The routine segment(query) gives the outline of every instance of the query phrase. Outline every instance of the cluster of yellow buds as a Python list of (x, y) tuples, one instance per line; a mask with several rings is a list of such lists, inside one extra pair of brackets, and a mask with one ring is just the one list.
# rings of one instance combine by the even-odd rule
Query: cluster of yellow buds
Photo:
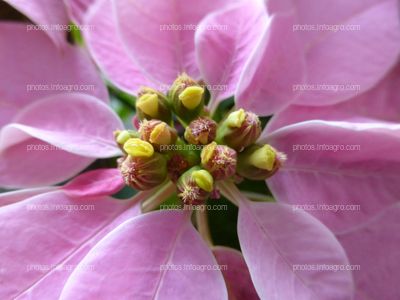
[(224, 180), (233, 180), (239, 177), (255, 180), (263, 180), (273, 175), (279, 168), (283, 161), (283, 155), (276, 151), (273, 147), (256, 143), (261, 133), (261, 122), (256, 114), (240, 109), (228, 113), (219, 124), (211, 117), (205, 107), (209, 93), (204, 86), (187, 75), (183, 74), (177, 78), (166, 95), (156, 90), (149, 88), (142, 88), (138, 95), (136, 104), (137, 116), (140, 121), (140, 127), (136, 130), (115, 131), (115, 139), (125, 155), (118, 160), (118, 166), (127, 185), (138, 190), (146, 190), (151, 189), (169, 180), (176, 184), (178, 196), (184, 203), (193, 205), (202, 204), (212, 195), (217, 195), (215, 183)]

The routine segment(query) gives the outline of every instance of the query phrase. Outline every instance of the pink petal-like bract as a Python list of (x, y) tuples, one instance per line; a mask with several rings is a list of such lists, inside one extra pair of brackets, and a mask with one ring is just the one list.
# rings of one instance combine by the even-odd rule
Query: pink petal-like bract
[(78, 24), (85, 24), (85, 18), (87, 14), (90, 10), (99, 0), (64, 0), (66, 6), (68, 10), (69, 14), (72, 19), (72, 20)]
[[(245, 64), (259, 42), (266, 27), (268, 19), (267, 15), (260, 2), (254, 1), (250, 1), (236, 5), (209, 15), (201, 22), (195, 36), (197, 59), (198, 65), (203, 78), (207, 84), (212, 96), (211, 112), (215, 108), (219, 100), (223, 100), (233, 95), (235, 91)], [(215, 28), (215, 30), (210, 30), (210, 28)]]
[(58, 188), (59, 187), (38, 187), (40, 188), (35, 188), (18, 190), (10, 192), (8, 192), (0, 193), (0, 207), (6, 205), (11, 204), (22, 201), (26, 199), (37, 195), (42, 194), (49, 192)]
[[(89, 252), (68, 280), (62, 292), (61, 299), (109, 299), (117, 296), (121, 299), (200, 299), (211, 299), (220, 300), (227, 299), (227, 294), (222, 273), (217, 269), (206, 270), (209, 268), (217, 268), (217, 263), (211, 252), (191, 224), (187, 212), (171, 211), (160, 211), (148, 213), (125, 222), (111, 232)], [(87, 265), (93, 266), (94, 272), (85, 268), (78, 268)]]
[(303, 52), (298, 38), (292, 30), (291, 25), (293, 21), (293, 15), (275, 15), (271, 17), (270, 22), (262, 37), (261, 41), (247, 63), (240, 79), (236, 93), (236, 102), (238, 106), (248, 110), (256, 112), (260, 115), (269, 115), (285, 108), (298, 97), (299, 92), (293, 90), (293, 85), (304, 82), (304, 63)]
[(30, 34), (29, 30), (36, 31), (39, 29), (46, 33), (57, 47), (63, 47), (67, 45), (66, 37), (68, 31), (61, 29), (69, 24), (65, 5), (63, 1), (45, 0), (5, 0), (5, 1), (24, 14), (32, 21), (38, 25), (25, 25), (25, 30)]
[(138, 215), (140, 211), (139, 205), (133, 206), (137, 202), (148, 197), (150, 193), (140, 193), (132, 201), (121, 201), (106, 197), (98, 197), (96, 201), (70, 198), (61, 190), (37, 195), (16, 203), (0, 207), (0, 240), (8, 242), (0, 244), (0, 254), (1, 258), (0, 267), (0, 280), (3, 284), (0, 293), (0, 299), (28, 298), (35, 299), (58, 299), (66, 281), (72, 272), (78, 268), (85, 268), (94, 272), (92, 266), (78, 264), (88, 252), (95, 245), (109, 232), (123, 222)]
[(94, 97), (84, 94), (60, 94), (51, 96), (36, 102), (25, 108), (14, 118), (15, 122), (4, 127), (0, 132), (0, 186), (11, 187), (27, 187), (53, 184), (69, 178), (84, 168), (96, 158), (117, 156), (121, 153), (114, 140), (113, 131), (123, 128), (123, 124), (111, 108)]
[(76, 177), (71, 181), (63, 187), (64, 192), (68, 195), (72, 197), (87, 198), (93, 197), (106, 196), (114, 194), (122, 189), (125, 185), (124, 181), (118, 168), (109, 168), (107, 169), (98, 169), (91, 171), (86, 172)]
[(400, 189), (398, 182), (400, 167), (400, 125), (380, 122), (356, 123), (313, 120), (291, 125), (279, 129), (270, 135), (264, 140), (286, 154), (287, 160), (277, 174), (268, 180), (268, 185), (278, 201), (294, 205), (293, 209), (303, 209), (314, 215), (335, 232), (350, 228), (378, 213), (387, 206), (399, 201)]
[(258, 300), (259, 298), (252, 282), (248, 268), (241, 253), (235, 249), (219, 246), (213, 248), (213, 253), (218, 263), (221, 267), (221, 270), (223, 274), (228, 291), (230, 299), (235, 299)]
[(0, 128), (13, 120), (16, 113), (38, 99), (51, 95), (62, 93), (74, 93), (79, 92), (92, 95), (108, 103), (107, 91), (93, 64), (83, 50), (67, 44), (63, 49), (59, 49), (51, 42), (43, 31), (27, 31), (26, 24), (8, 23), (2, 22), (0, 26), (0, 74), (1, 78), (0, 85)]
[(224, 7), (225, 4), (238, 2), (234, 0), (177, 0), (172, 2), (155, 0), (115, 0), (118, 27), (118, 31), (129, 54), (144, 73), (151, 78), (164, 84), (171, 84), (180, 73), (184, 72), (198, 80), (200, 75), (196, 64), (194, 35), (198, 24), (208, 13)]
[(304, 91), (296, 102), (305, 105), (313, 105), (317, 106), (334, 104), (351, 98), (371, 88), (396, 64), (400, 50), (400, 33), (399, 0), (355, 0), (351, 1), (341, 0), (323, 0), (319, 1), (307, 0), (266, 0), (269, 13), (296, 13), (297, 19), (292, 25), (293, 30), (302, 42), (305, 52), (307, 72), (307, 86), (302, 86), (300, 82), (295, 88)]
[(364, 223), (351, 230), (338, 234), (337, 237), (345, 249), (352, 264), (359, 268), (353, 272), (355, 281), (356, 291), (356, 300), (375, 299), (396, 300), (400, 298), (400, 290), (398, 287), (398, 282), (400, 275), (400, 253), (399, 249), (400, 243), (400, 204), (395, 204), (386, 209), (380, 214)]
[(288, 108), (273, 117), (267, 126), (267, 132), (271, 132), (283, 126), (314, 119), (317, 120), (342, 121), (354, 121), (358, 120), (364, 122), (370, 122), (370, 119), (375, 119), (393, 122), (397, 122), (400, 118), (400, 63), (391, 70), (392, 71), (372, 89), (349, 100), (334, 105), (319, 107), (310, 106), (292, 105)]
[(278, 300), (285, 299), (301, 300), (340, 299), (352, 299), (353, 286), (351, 271), (340, 271), (329, 269), (320, 269), (329, 266), (348, 266), (348, 260), (342, 247), (329, 230), (310, 215), (302, 211), (294, 212), (290, 206), (272, 203), (241, 202), (239, 211), (238, 232), (243, 254), (249, 268), (255, 288), (262, 299), (274, 299)]
[(134, 61), (129, 57), (119, 36), (117, 26), (113, 5), (111, 0), (99, 0), (93, 7), (86, 16), (86, 23), (92, 28), (83, 32), (90, 52), (99, 67), (110, 81), (119, 88), (135, 95), (139, 87), (144, 86), (150, 86), (155, 88), (159, 88), (160, 84), (149, 80), (142, 73)]

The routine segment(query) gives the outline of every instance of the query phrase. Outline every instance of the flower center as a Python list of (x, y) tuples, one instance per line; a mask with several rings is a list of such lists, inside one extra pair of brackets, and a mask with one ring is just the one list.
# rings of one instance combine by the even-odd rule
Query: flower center
[(136, 104), (137, 116), (141, 122), (138, 130), (115, 131), (115, 138), (124, 154), (118, 161), (118, 165), (126, 184), (137, 190), (149, 190), (170, 180), (176, 185), (178, 196), (184, 204), (195, 205), (202, 204), (211, 196), (219, 195), (218, 182), (225, 181), (232, 181), (237, 182), (244, 178), (252, 180), (264, 180), (276, 173), (282, 164), (285, 156), (269, 145), (264, 145), (257, 142), (262, 130), (260, 120), (256, 114), (240, 109), (226, 113), (218, 124), (206, 107), (208, 93), (202, 84), (183, 74), (177, 78), (167, 94), (150, 88), (144, 88), (139, 92)]

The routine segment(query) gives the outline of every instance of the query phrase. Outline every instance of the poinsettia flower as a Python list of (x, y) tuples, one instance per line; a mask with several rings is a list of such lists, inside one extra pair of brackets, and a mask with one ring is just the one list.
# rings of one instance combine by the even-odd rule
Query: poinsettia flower
[[(218, 258), (197, 233), (190, 221), (190, 211), (151, 211), (176, 188), (170, 183), (140, 193), (125, 203), (108, 198), (120, 186), (121, 176), (83, 174), (65, 187), (15, 192), (1, 195), (6, 205), (0, 209), (0, 236), (10, 242), (0, 248), (6, 264), (0, 275), (11, 283), (4, 292), (4, 297), (52, 297), (64, 299), (109, 298), (117, 295), (122, 298), (156, 298), (227, 299), (228, 294), (238, 297), (246, 286), (252, 298), (255, 292), (263, 299), (352, 299), (355, 290), (350, 270), (297, 269), (306, 266), (349, 266), (347, 254), (332, 232), (318, 220), (301, 209), (294, 211), (292, 206), (274, 203), (258, 203), (250, 201), (239, 191), (230, 178), (217, 184), (223, 195), (239, 206), (238, 234), (247, 268), (244, 278), (235, 278), (231, 273), (212, 270), (202, 272), (192, 269), (179, 270), (184, 266), (216, 266)], [(226, 97), (235, 93), (238, 107), (250, 108), (258, 114), (269, 114), (281, 110), (301, 94), (292, 91), (292, 86), (303, 82), (306, 65), (302, 58), (304, 49), (292, 30), (295, 14), (267, 15), (260, 3), (240, 3), (224, 8), (225, 1), (201, 2), (170, 7), (167, 3), (156, 1), (137, 2), (132, 7), (123, 0), (115, 2), (115, 8), (106, 0), (91, 15), (111, 38), (104, 40), (94, 31), (87, 35), (88, 44), (95, 59), (111, 80), (134, 93), (143, 84), (158, 88), (162, 84), (170, 84), (182, 71), (197, 79), (204, 79), (206, 84), (227, 86), (223, 92), (211, 89), (211, 112)], [(295, 142), (320, 142), (321, 130), (329, 133), (327, 142), (335, 142), (342, 137), (360, 142), (363, 150), (370, 133), (387, 149), (397, 147), (398, 126), (392, 124), (309, 121), (281, 128), (264, 136), (258, 143), (267, 143), (288, 154), (288, 160), (270, 180), (276, 182), (273, 192), (279, 199), (299, 188), (304, 190), (302, 197), (312, 196), (315, 186), (307, 175), (298, 183), (278, 174), (291, 171), (291, 166), (299, 162), (319, 167), (329, 175), (346, 163), (342, 177), (353, 177), (346, 171), (361, 161), (373, 160), (379, 170), (391, 171), (380, 182), (383, 186), (389, 180), (390, 188), (396, 189), (394, 171), (388, 167), (397, 161), (393, 155), (388, 161), (376, 159), (377, 149), (368, 149), (357, 156), (351, 155), (294, 156), (289, 151)], [(44, 99), (46, 112), (35, 110), (41, 103), (26, 109), (17, 120), (22, 124), (10, 125), (4, 134), (6, 147), (19, 142), (28, 134), (60, 147), (65, 145), (65, 137), (74, 154), (90, 157), (101, 148), (103, 157), (117, 155), (115, 144), (111, 145), (109, 127), (121, 125), (106, 116), (107, 126), (101, 127), (94, 117), (85, 120), (96, 133), (80, 134), (78, 129), (59, 125), (58, 119), (84, 120), (79, 114), (90, 111), (72, 100), (67, 114), (55, 108), (55, 101)], [(156, 150), (142, 139), (134, 138), (122, 143), (125, 151), (151, 157)], [(69, 215), (54, 209), (47, 211), (39, 209), (48, 205), (77, 205), (94, 205), (95, 214), (79, 211)], [(161, 25), (173, 25), (178, 19), (182, 24), (201, 22), (198, 31), (160, 33)], [(204, 170), (197, 174), (204, 190), (212, 186), (212, 178), (230, 170), (230, 166), (211, 176)], [(322, 202), (332, 190), (329, 177), (320, 181), (320, 189), (313, 195)], [(208, 26), (218, 26), (229, 22), (232, 27), (226, 34), (204, 30)], [(344, 193), (358, 183), (357, 178), (349, 183), (337, 182)], [(363, 221), (364, 214), (369, 217), (378, 205), (373, 203), (356, 221)], [(374, 165), (361, 163), (359, 171), (372, 174)], [(337, 219), (322, 219), (325, 224), (336, 230)], [(231, 259), (227, 265), (246, 270), (244, 264)], [(173, 134), (164, 125), (158, 128), (169, 140)], [(62, 134), (68, 128), (63, 140), (49, 131), (52, 127)], [(85, 104), (106, 108), (97, 101), (84, 99)], [(343, 227), (347, 229), (356, 222), (345, 217)], [(47, 267), (54, 265), (64, 271), (69, 264), (74, 267), (66, 273)], [(236, 123), (241, 120), (240, 112), (227, 120)], [(234, 161), (234, 149), (222, 154)], [(136, 203), (142, 202), (143, 214), (138, 215)], [(26, 240), (35, 240), (35, 247), (26, 247)], [(209, 151), (214, 151), (216, 144), (209, 143)], [(264, 96), (270, 103), (257, 101)], [(190, 91), (198, 92), (201, 87), (197, 86)], [(110, 14), (110, 9), (115, 9), (116, 15)], [(260, 162), (268, 164), (263, 156)], [(11, 239), (17, 233), (20, 239)], [(286, 184), (288, 189), (278, 189)], [(384, 70), (375, 74), (378, 78)], [(78, 125), (86, 128), (83, 121)], [(237, 283), (238, 289), (230, 288)], [(38, 124), (44, 127), (32, 128)], [(250, 18), (252, 26), (247, 25)]]
[[(279, 172), (267, 181), (277, 201), (298, 205), (301, 210), (308, 204), (347, 205), (360, 206), (360, 211), (309, 210), (332, 230), (339, 231), (350, 228), (364, 222), (398, 200), (398, 158), (393, 155), (387, 155), (389, 149), (398, 149), (399, 125), (386, 123), (379, 119), (393, 121), (395, 117), (370, 120), (379, 114), (387, 116), (391, 107), (370, 94), (377, 93), (384, 98), (387, 84), (393, 85), (396, 79), (396, 69), (390, 71), (396, 64), (399, 51), (398, 1), (372, 2), (368, 3), (357, 1), (349, 5), (325, 1), (315, 4), (287, 1), (279, 4), (273, 1), (267, 2), (268, 12), (276, 13), (265, 26), (262, 38), (242, 69), (233, 67), (240, 63), (248, 50), (254, 48), (251, 37), (259, 35), (260, 28), (243, 30), (240, 20), (249, 20), (252, 12), (251, 5), (246, 5), (246, 10), (238, 5), (211, 15), (203, 20), (195, 36), (195, 44), (186, 42), (186, 35), (177, 35), (175, 31), (166, 36), (156, 30), (158, 26), (175, 22), (168, 19), (156, 22), (144, 11), (126, 8), (123, 1), (117, 1), (114, 8), (116, 15), (108, 18), (106, 13), (114, 7), (109, 2), (105, 1), (86, 19), (104, 30), (88, 32), (86, 37), (92, 54), (100, 67), (112, 81), (131, 93), (135, 93), (140, 85), (158, 86), (169, 82), (182, 68), (192, 76), (202, 78), (210, 85), (226, 84), (227, 88), (223, 93), (211, 90), (211, 109), (215, 108), (220, 100), (235, 94), (237, 106), (252, 110), (260, 115), (273, 113), (280, 110), (291, 101), (302, 105), (326, 105), (339, 103), (341, 113), (332, 114), (333, 105), (326, 109), (327, 121), (318, 113), (313, 114), (314, 108), (303, 107), (309, 114), (297, 113), (297, 107), (291, 106), (291, 114), (284, 118), (286, 111), (276, 116), (267, 128), (260, 141), (267, 142), (288, 155), (288, 159)], [(351, 24), (360, 25), (357, 31), (339, 32), (298, 32), (294, 35), (287, 30), (299, 25), (315, 25), (327, 23), (332, 25)], [(301, 84), (350, 85), (359, 86), (358, 90), (345, 90), (333, 93), (321, 90), (303, 92), (298, 95), (288, 88)], [(359, 150), (345, 153), (322, 150), (316, 151), (294, 151), (294, 146), (314, 145), (357, 146)], [(229, 24), (229, 18), (235, 20), (238, 29), (224, 33), (204, 30), (209, 25)], [(172, 39), (180, 41), (188, 48), (183, 48), (185, 55), (181, 60), (169, 60), (169, 65), (165, 61), (165, 57), (181, 57), (172, 52), (178, 49), (169, 47), (169, 43)], [(380, 110), (370, 108), (367, 115), (360, 116), (361, 99), (366, 99), (373, 107), (380, 106)], [(118, 67), (111, 54), (116, 45), (121, 45), (118, 57), (125, 57)], [(289, 127), (274, 126), (274, 121), (285, 119), (284, 125), (299, 122)], [(104, 42), (100, 34), (105, 31), (110, 32), (111, 38)], [(147, 30), (145, 37), (138, 28), (144, 24)], [(369, 48), (370, 41), (377, 38), (380, 42)], [(162, 16), (169, 16), (167, 8), (162, 7)], [(134, 72), (138, 75), (133, 79), (125, 76)], [(185, 23), (185, 18), (180, 18), (182, 27)], [(335, 10), (325, 9), (335, 5)], [(372, 146), (371, 139), (378, 140)], [(391, 103), (394, 97), (387, 97)], [(307, 74), (305, 82), (303, 72)], [(310, 5), (316, 9), (309, 10)], [(156, 47), (162, 44), (166, 47)]]

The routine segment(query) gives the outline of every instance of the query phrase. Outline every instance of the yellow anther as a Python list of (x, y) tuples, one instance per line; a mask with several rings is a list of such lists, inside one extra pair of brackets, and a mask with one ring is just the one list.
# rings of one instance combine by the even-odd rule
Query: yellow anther
[(250, 155), (249, 160), (250, 164), (260, 169), (271, 171), (273, 169), (276, 159), (276, 151), (269, 145), (264, 145), (264, 146), (260, 148), (255, 151)]
[(197, 86), (191, 86), (186, 88), (179, 94), (179, 98), (184, 106), (188, 109), (191, 110), (195, 109), (201, 102), (204, 92), (204, 88)]
[(212, 142), (203, 148), (201, 154), (201, 160), (202, 164), (206, 164), (212, 157), (217, 146), (217, 144), (216, 142)]
[(245, 120), (246, 116), (246, 112), (242, 109), (240, 109), (231, 113), (230, 113), (226, 120), (226, 123), (229, 127), (240, 128)]
[(171, 144), (172, 140), (171, 132), (168, 128), (166, 123), (160, 123), (154, 127), (150, 135), (149, 141), (154, 144), (161, 145), (167, 145)]
[(154, 150), (153, 146), (149, 143), (138, 138), (129, 138), (125, 143), (123, 147), (126, 152), (133, 157), (150, 157), (154, 154)]
[(204, 170), (197, 170), (199, 171), (195, 171), (192, 173), (192, 177), (195, 181), (198, 186), (204, 190), (208, 192), (211, 192), (213, 189), (214, 181), (212, 176), (208, 171)]
[(158, 116), (159, 103), (158, 102), (158, 95), (156, 94), (145, 94), (138, 98), (136, 105), (137, 109), (139, 109), (144, 113), (149, 116), (155, 118)]

